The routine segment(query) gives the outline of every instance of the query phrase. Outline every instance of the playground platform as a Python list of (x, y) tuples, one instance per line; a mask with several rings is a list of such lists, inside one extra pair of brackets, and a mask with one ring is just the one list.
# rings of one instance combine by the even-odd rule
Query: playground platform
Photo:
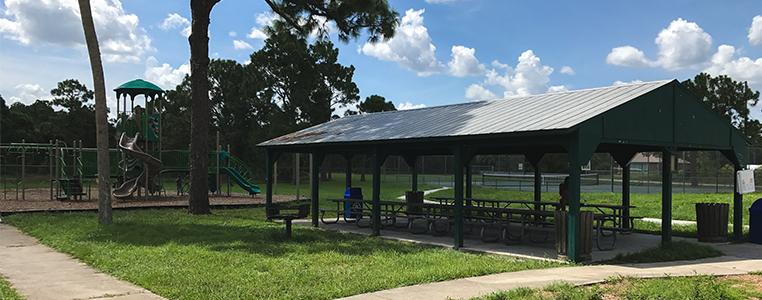
[[(47, 189), (41, 189), (37, 191), (31, 189), (27, 191), (26, 200), (16, 200), (12, 198), (6, 199), (0, 198), (0, 214), (4, 214), (21, 212), (68, 211), (97, 211), (97, 201), (68, 201), (50, 200), (48, 196), (49, 192)], [(136, 198), (128, 200), (124, 200), (112, 198), (113, 209), (159, 208), (187, 207), (188, 203), (188, 195), (177, 196), (168, 195), (160, 197)], [(264, 197), (245, 194), (232, 193), (230, 196), (224, 195), (210, 195), (210, 205), (214, 208), (227, 208), (252, 207), (264, 205), (265, 201)], [(293, 200), (294, 195), (273, 195), (273, 202), (281, 202)], [(34, 197), (36, 191), (40, 197)]]

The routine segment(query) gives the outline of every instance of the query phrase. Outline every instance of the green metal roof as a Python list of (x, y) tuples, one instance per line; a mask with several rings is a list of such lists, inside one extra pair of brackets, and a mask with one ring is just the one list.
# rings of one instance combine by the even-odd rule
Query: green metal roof
[(711, 110), (675, 79), (626, 85), (510, 98), (502, 100), (473, 102), (405, 111), (375, 113), (342, 118), (269, 140), (258, 145), (280, 151), (362, 152), (373, 147), (383, 148), (387, 152), (432, 154), (448, 152), (448, 147), (456, 145), (470, 148), (476, 153), (519, 153), (532, 152), (553, 153), (566, 152), (575, 144), (583, 148), (581, 158), (587, 158), (594, 152), (643, 152), (670, 149), (674, 151), (721, 151), (731, 160), (743, 163), (748, 155), (747, 142), (744, 137), (729, 121)]
[(137, 95), (144, 95), (148, 97), (152, 97), (161, 96), (164, 92), (164, 90), (158, 86), (150, 82), (140, 79), (136, 79), (125, 83), (113, 90), (117, 92), (117, 97), (119, 97), (123, 94), (129, 95), (133, 97)]

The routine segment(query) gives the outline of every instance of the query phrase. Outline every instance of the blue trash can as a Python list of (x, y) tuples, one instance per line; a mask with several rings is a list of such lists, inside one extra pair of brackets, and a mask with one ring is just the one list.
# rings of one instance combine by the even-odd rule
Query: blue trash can
[(762, 244), (762, 198), (755, 201), (749, 209), (749, 241), (758, 244)]
[[(347, 219), (357, 219), (361, 218), (362, 214), (362, 202), (356, 202), (344, 201), (344, 217)], [(362, 188), (356, 188), (350, 187), (345, 190), (344, 199), (348, 199), (363, 200)]]

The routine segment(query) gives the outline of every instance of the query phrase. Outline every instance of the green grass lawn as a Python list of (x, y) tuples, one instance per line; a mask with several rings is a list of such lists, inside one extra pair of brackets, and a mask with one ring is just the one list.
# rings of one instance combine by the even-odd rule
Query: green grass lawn
[(754, 299), (762, 298), (762, 293), (754, 284), (731, 277), (726, 278), (709, 276), (698, 276), (696, 277), (676, 277), (651, 279), (618, 278), (609, 280), (603, 284), (588, 286), (576, 287), (572, 285), (563, 283), (555, 284), (542, 289), (521, 288), (508, 291), (494, 293), (477, 299), (482, 300), (526, 299), (531, 300), (562, 299), (594, 300), (601, 299), (665, 299), (708, 300), (725, 299), (729, 300)]
[(94, 213), (54, 213), (18, 214), (5, 217), (4, 221), (39, 239), (43, 243), (63, 252), (68, 253), (105, 272), (134, 283), (170, 299), (246, 299), (269, 298), (294, 299), (326, 299), (414, 284), (501, 272), (562, 266), (555, 263), (510, 258), (502, 256), (466, 253), (453, 250), (385, 240), (377, 238), (323, 231), (299, 226), (294, 227), (294, 240), (283, 239), (283, 225), (264, 221), (264, 209), (215, 210), (213, 215), (192, 216), (181, 210), (115, 211), (114, 225), (99, 227)]
[(25, 299), (17, 293), (10, 285), (6, 280), (1, 277), (0, 278), (0, 300), (20, 300)]

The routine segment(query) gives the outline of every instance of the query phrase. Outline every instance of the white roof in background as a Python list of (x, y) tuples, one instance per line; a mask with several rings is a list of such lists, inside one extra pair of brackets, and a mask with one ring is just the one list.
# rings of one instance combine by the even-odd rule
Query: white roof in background
[(664, 80), (632, 84), (507, 98), (498, 100), (482, 101), (409, 110), (366, 114), (344, 117), (311, 127), (261, 143), (260, 146), (290, 145), (393, 140), (435, 137), (445, 137), (567, 129), (669, 83), (673, 80)]

